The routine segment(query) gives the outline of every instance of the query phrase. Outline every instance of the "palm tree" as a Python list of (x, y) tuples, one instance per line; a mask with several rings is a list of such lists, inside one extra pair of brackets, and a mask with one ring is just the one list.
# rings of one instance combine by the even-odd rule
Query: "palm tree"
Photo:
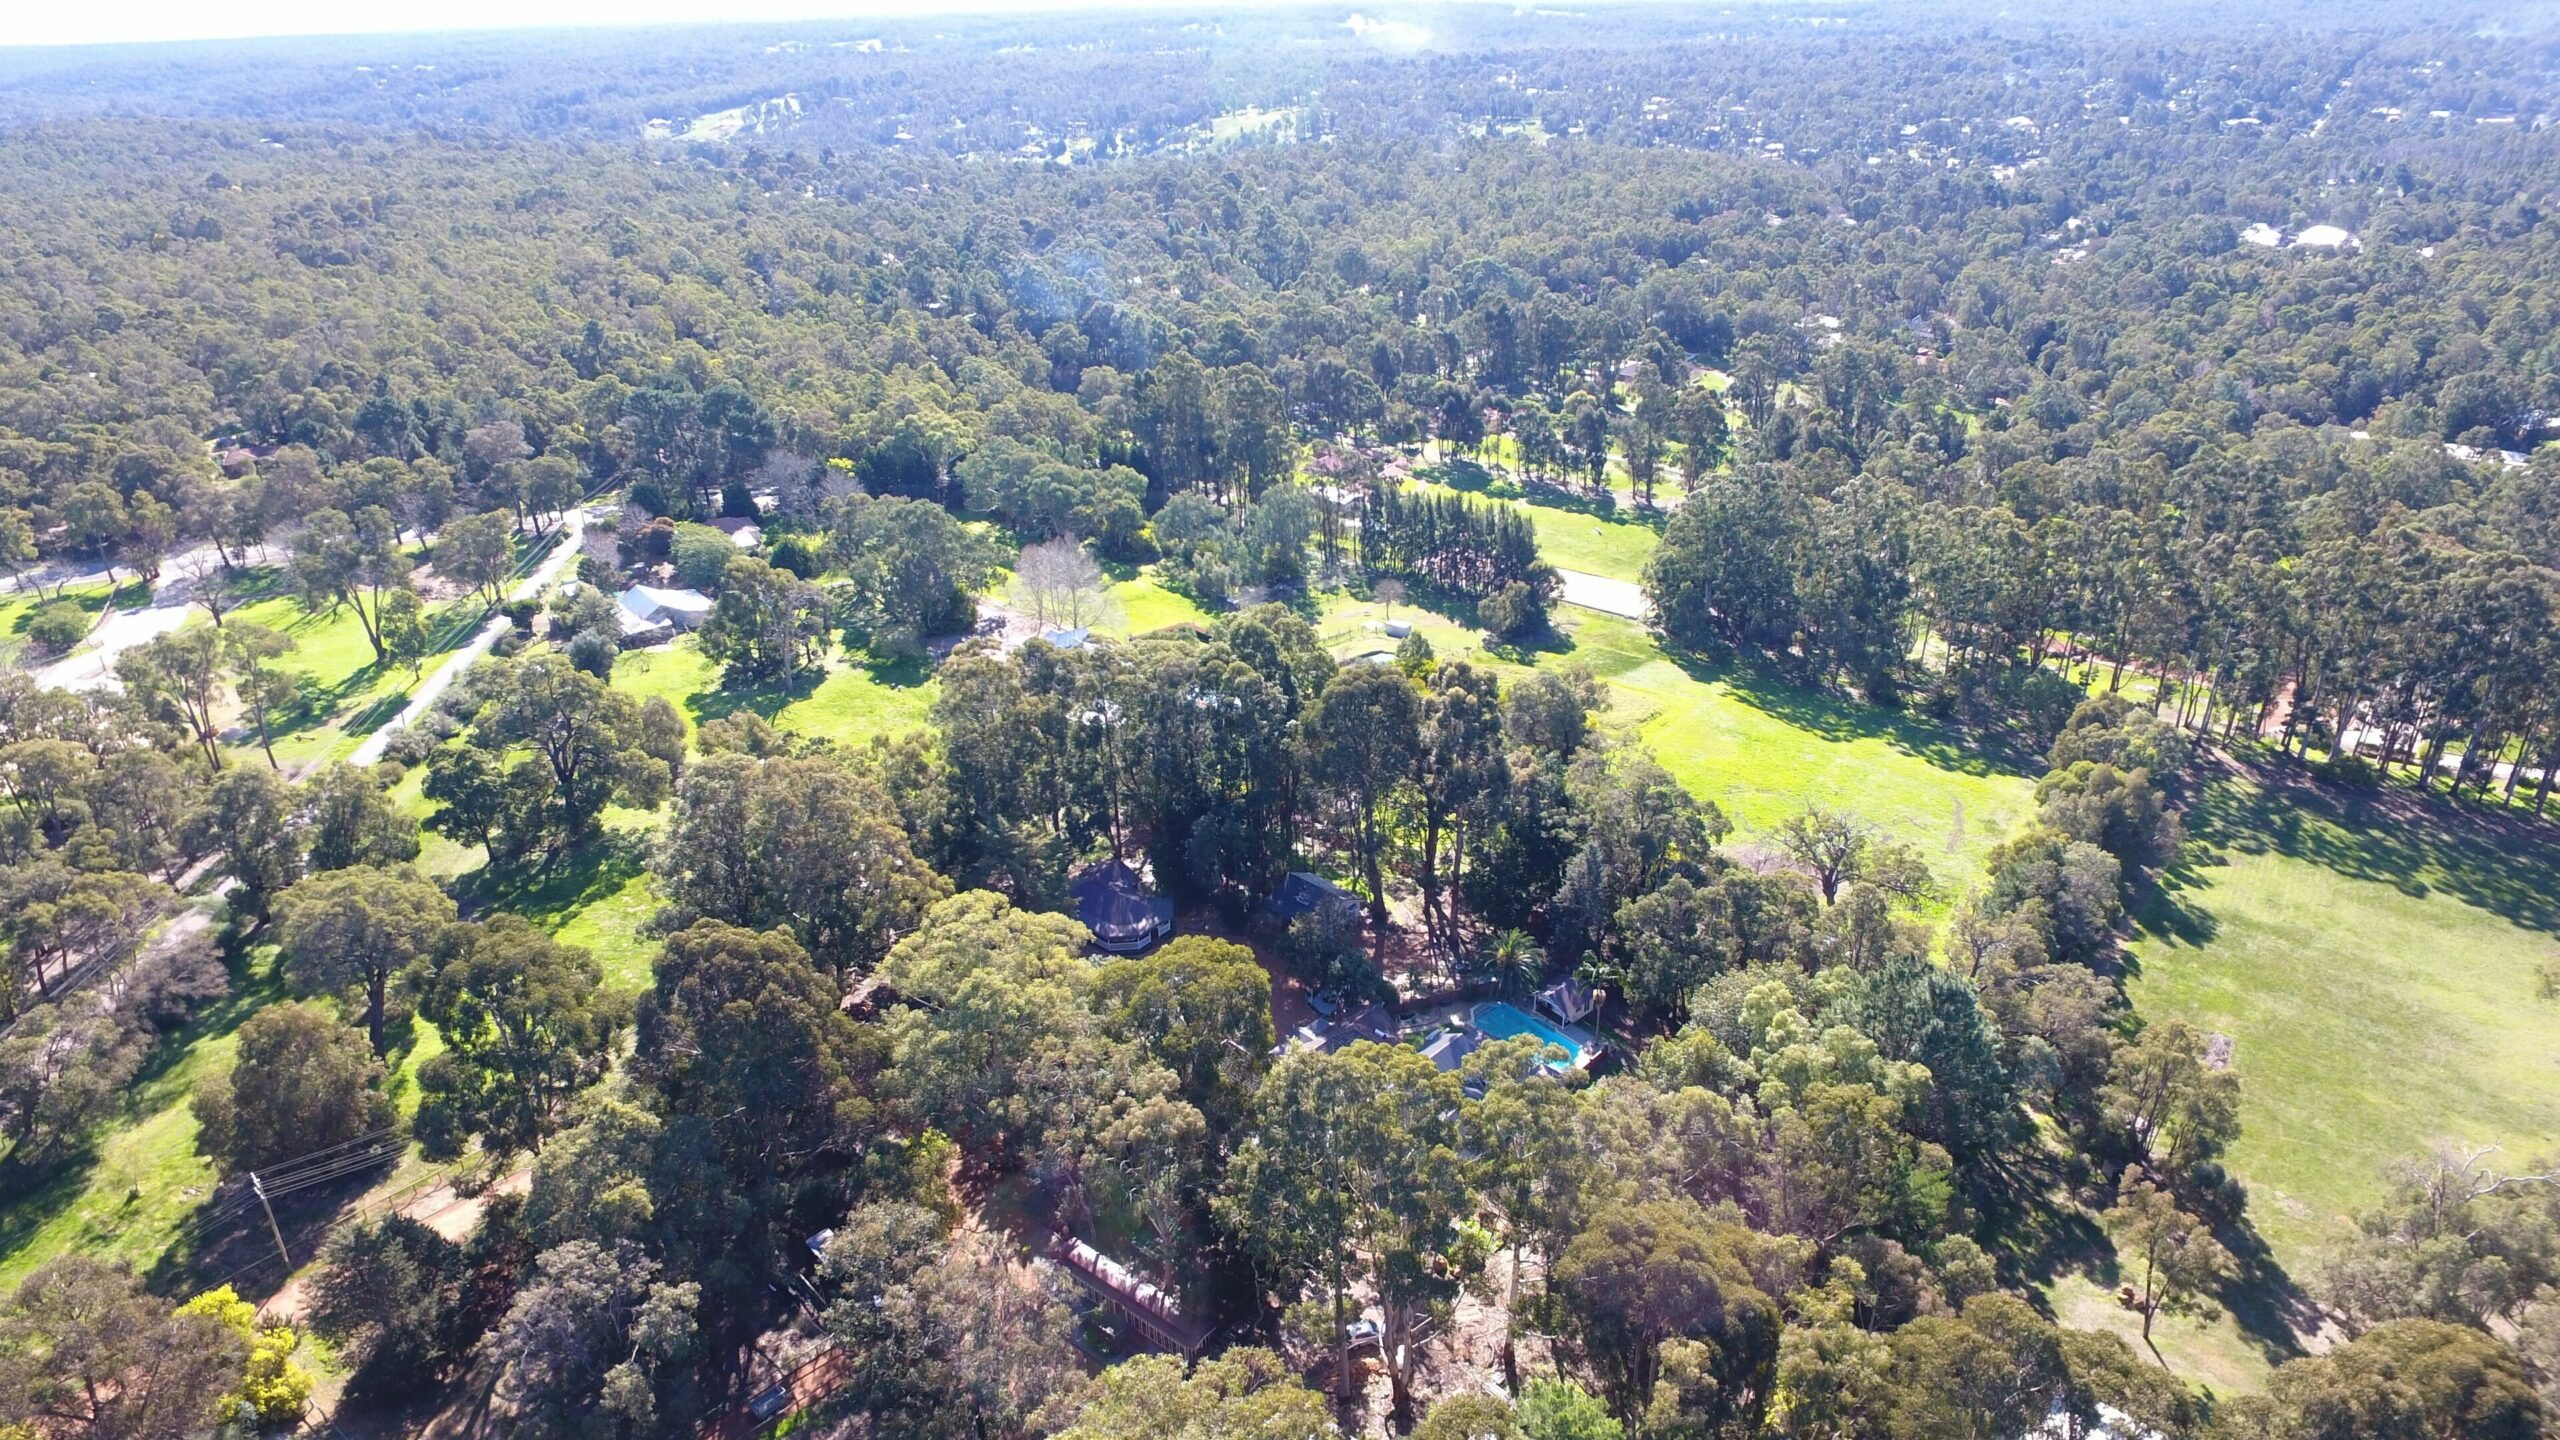
[(1503, 994), (1516, 996), (1530, 992), (1544, 977), (1548, 957), (1527, 933), (1516, 928), (1505, 930), (1493, 937), (1482, 953), (1483, 962)]

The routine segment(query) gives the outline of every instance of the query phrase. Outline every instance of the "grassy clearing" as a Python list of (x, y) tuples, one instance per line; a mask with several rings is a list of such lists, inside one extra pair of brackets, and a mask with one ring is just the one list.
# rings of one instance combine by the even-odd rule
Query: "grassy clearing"
[(214, 1165), (195, 1150), (197, 1125), (187, 1103), (199, 1079), (229, 1066), (236, 1049), (236, 1027), (252, 1009), (276, 996), (242, 989), (193, 1030), (169, 1059), (147, 1071), (132, 1090), (128, 1120), (103, 1132), (88, 1166), (70, 1168), (37, 1192), (11, 1199), (0, 1222), (0, 1287), (13, 1289), (24, 1275), (57, 1256), (79, 1253), (147, 1270), (157, 1263), (209, 1196), (218, 1178)]
[(651, 957), (657, 943), (642, 931), (663, 905), (646, 873), (629, 873), (585, 904), (562, 916), (553, 931), (562, 943), (588, 949), (598, 961), (606, 988), (634, 992), (648, 988), (652, 980)]
[[(452, 846), (448, 856), (467, 905), (522, 913), (567, 942), (593, 952), (611, 988), (635, 990), (648, 986), (654, 941), (643, 930), (663, 906), (646, 871), (646, 853), (665, 816), (617, 809), (606, 812), (607, 836), (543, 868), (498, 876), (480, 865), (478, 852)], [(745, 709), (763, 716), (785, 731), (849, 745), (923, 728), (936, 688), (921, 665), (868, 666), (833, 655), (823, 676), (797, 686), (723, 690), (719, 670), (688, 636), (666, 646), (623, 653), (612, 676), (615, 688), (640, 698), (665, 697), (691, 729)]]
[[(1745, 840), (1764, 833), (1810, 802), (1858, 816), (1917, 846), (1947, 892), (1961, 892), (1979, 874), (1986, 853), (2027, 818), (2033, 807), (2033, 785), (2025, 769), (1985, 755), (1957, 735), (1917, 719), (1778, 683), (1746, 669), (1675, 660), (1636, 622), (1575, 610), (1559, 611), (1562, 644), (1531, 655), (1486, 653), (1479, 636), (1427, 611), (1405, 605), (1395, 618), (1412, 621), (1442, 659), (1463, 657), (1514, 676), (1530, 665), (1586, 664), (1611, 686), (1614, 705), (1607, 722), (1633, 732), (1691, 791), (1722, 806)], [(1330, 649), (1340, 658), (1396, 647), (1380, 628), (1382, 606), (1338, 595), (1329, 598), (1317, 623)]]
[(1644, 567), (1659, 543), (1659, 533), (1652, 526), (1638, 522), (1610, 519), (1547, 506), (1517, 502), (1528, 512), (1536, 530), (1541, 559), (1557, 567), (1633, 582), (1642, 581)]
[(775, 710), (769, 718), (782, 730), (848, 745), (864, 744), (874, 737), (900, 734), (923, 728), (938, 685), (922, 665), (875, 666), (852, 662), (832, 656), (825, 677)]
[(705, 717), (692, 702), (717, 690), (719, 667), (703, 655), (689, 637), (663, 646), (623, 652), (616, 660), (611, 679), (612, 687), (643, 701), (655, 697), (667, 699), (685, 719), (689, 734)]
[(2030, 815), (2034, 787), (2024, 770), (1985, 755), (1960, 737), (1923, 720), (1788, 686), (1742, 667), (1715, 667), (1668, 657), (1639, 624), (1609, 616), (1576, 615), (1573, 654), (1611, 683), (1620, 698), (1614, 719), (1631, 724), (1667, 767), (1694, 791), (1721, 804), (1745, 839), (1767, 831), (1810, 802), (1857, 816), (1916, 846), (1947, 891), (1961, 891), (1979, 874), (1986, 853)]
[[(226, 622), (268, 626), (294, 640), (296, 648), (277, 662), (278, 668), (306, 677), (306, 690), (316, 698), (308, 714), (279, 731), (275, 758), (289, 770), (342, 757), (374, 729), (394, 718), (412, 690), (452, 647), (427, 656), (417, 670), (379, 664), (361, 623), (349, 609), (314, 613), (289, 596), (273, 596), (241, 607), (226, 617)], [(431, 611), (428, 623), (457, 645), (469, 635), (468, 627), (450, 626), (452, 606)], [(254, 736), (245, 736), (235, 750), (244, 755), (257, 753)]]
[(786, 731), (853, 745), (923, 727), (935, 690), (933, 678), (920, 664), (870, 665), (832, 654), (822, 677), (790, 687), (767, 686), (736, 690), (722, 688), (719, 667), (702, 654), (693, 638), (687, 636), (665, 646), (624, 653), (615, 664), (613, 687), (640, 698), (665, 697), (685, 718), (690, 732), (704, 722), (747, 710), (760, 715)]
[(1121, 615), (1118, 625), (1105, 627), (1132, 636), (1181, 625), (1208, 625), (1217, 618), (1184, 595), (1143, 574), (1110, 585), (1110, 599)]
[(650, 983), (649, 957), (655, 945), (641, 931), (662, 906), (645, 868), (648, 852), (666, 816), (616, 807), (605, 812), (603, 833), (574, 851), (548, 861), (495, 870), (483, 864), (453, 878), (452, 885), (467, 916), (503, 911), (521, 915), (568, 943), (589, 949), (600, 965), (607, 988), (637, 990)]
[[(1479, 499), (1516, 506), (1529, 516), (1536, 531), (1541, 559), (1554, 566), (1633, 582), (1641, 580), (1644, 566), (1659, 543), (1659, 530), (1643, 521), (1598, 514), (1593, 510), (1517, 497), (1517, 487), (1473, 462), (1460, 460), (1434, 470), (1435, 484), (1442, 475), (1455, 481), (1442, 486), (1477, 495)], [(1498, 484), (1501, 488), (1490, 495), (1481, 493)]]
[[(2262, 1392), (2271, 1363), (2256, 1344), (2243, 1334), (2227, 1312), (2209, 1321), (2183, 1316), (2162, 1316), (2156, 1321), (2152, 1339), (2167, 1367), (2192, 1386), (2202, 1386), (2220, 1395)], [(2058, 1321), (2071, 1328), (2115, 1333), (2147, 1361), (2139, 1314), (2118, 1303), (2114, 1291), (2077, 1272), (2055, 1282), (2043, 1292)]]
[(2131, 994), (2146, 1017), (2177, 1017), (2232, 1038), (2244, 1088), (2243, 1133), (2228, 1162), (2251, 1189), (2251, 1215), (2287, 1267), (2299, 1276), (2322, 1246), (2346, 1234), (2349, 1214), (2381, 1197), (2384, 1167), (2439, 1140), (2500, 1145), (2510, 1167), (2560, 1152), (2560, 1005), (2537, 998), (2537, 967), (2560, 953), (2560, 843), (2547, 828), (2473, 814), (2398, 791), (2355, 795), (2269, 771), (2210, 781), (2188, 813), (2192, 853), (2142, 915)]

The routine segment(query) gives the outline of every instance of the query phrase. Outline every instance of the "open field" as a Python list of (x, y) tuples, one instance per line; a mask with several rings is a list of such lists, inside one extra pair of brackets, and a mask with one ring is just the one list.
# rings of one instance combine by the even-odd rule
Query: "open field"
[(1608, 519), (1551, 506), (1512, 501), (1528, 513), (1536, 529), (1541, 559), (1554, 566), (1640, 583), (1645, 564), (1659, 544), (1659, 533), (1649, 525), (1633, 521)]
[(1744, 840), (1775, 826), (1807, 803), (1816, 803), (1872, 822), (1918, 848), (1946, 892), (1962, 891), (1979, 874), (1984, 855), (2032, 812), (2034, 786), (2026, 771), (1987, 757), (1961, 737), (1920, 719), (1785, 685), (1742, 667), (1717, 667), (1667, 656), (1640, 625), (1613, 617), (1576, 613), (1573, 654), (1610, 682), (1620, 699), (1613, 718), (1632, 724), (1665, 766), (1697, 793), (1722, 805)]
[[(1570, 608), (1557, 611), (1563, 645), (1526, 656), (1488, 655), (1478, 634), (1408, 605), (1399, 609), (1443, 658), (1463, 657), (1514, 674), (1529, 665), (1586, 664), (1611, 687), (1614, 705), (1605, 722), (1632, 730), (1691, 791), (1722, 806), (1744, 841), (1770, 829), (1809, 802), (1869, 820), (1918, 848), (1948, 894), (1959, 892), (1974, 880), (1989, 849), (2013, 831), (2033, 809), (2030, 772), (1984, 755), (1962, 737), (1918, 719), (1778, 683), (1748, 669), (1675, 659), (1638, 623)], [(1335, 595), (1325, 605), (1318, 628), (1341, 658), (1395, 647), (1376, 627), (1384, 612), (1377, 604)]]
[(2560, 838), (2547, 827), (2483, 817), (2398, 791), (2352, 795), (2270, 771), (2214, 778), (2190, 809), (2191, 854), (2143, 914), (2131, 995), (2147, 1017), (2177, 1017), (2232, 1038), (2244, 1086), (2243, 1133), (2228, 1162), (2250, 1188), (2253, 1220), (2297, 1278), (2322, 1245), (2346, 1233), (2349, 1213), (2380, 1198), (2383, 1167), (2438, 1140), (2499, 1145), (2510, 1168), (2560, 1153), (2560, 1004), (2538, 998), (2536, 967), (2560, 954)]
[(1110, 587), (1110, 599), (1120, 613), (1116, 622), (1103, 628), (1133, 636), (1178, 625), (1207, 625), (1217, 618), (1184, 595), (1167, 587), (1144, 571), (1133, 578), (1115, 583)]
[(1603, 516), (1592, 511), (1558, 503), (1539, 503), (1517, 496), (1516, 487), (1502, 479), (1498, 494), (1483, 493), (1498, 477), (1469, 461), (1459, 461), (1436, 473), (1461, 477), (1459, 484), (1444, 484), (1436, 479), (1416, 481), (1474, 494), (1490, 503), (1512, 504), (1528, 515), (1535, 527), (1541, 558), (1551, 565), (1633, 582), (1641, 580), (1643, 567), (1659, 543), (1659, 531), (1651, 524), (1617, 515)]
[(686, 636), (666, 645), (624, 653), (615, 664), (613, 687), (639, 698), (662, 696), (671, 702), (692, 729), (709, 720), (748, 710), (793, 733), (854, 744), (923, 727), (936, 688), (930, 673), (916, 665), (869, 665), (831, 653), (823, 677), (788, 688), (768, 686), (736, 691), (722, 688), (719, 667), (701, 653), (694, 640)]

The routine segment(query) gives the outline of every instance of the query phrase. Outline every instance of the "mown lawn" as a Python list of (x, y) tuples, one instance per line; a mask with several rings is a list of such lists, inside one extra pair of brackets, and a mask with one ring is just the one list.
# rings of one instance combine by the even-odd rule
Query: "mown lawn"
[(1921, 719), (1794, 687), (1746, 668), (1673, 659), (1634, 621), (1573, 611), (1574, 655), (1612, 683), (1620, 700), (1614, 718), (1632, 724), (1665, 765), (1696, 792), (1721, 804), (1745, 840), (1766, 832), (1811, 802), (1866, 820), (1918, 848), (1944, 890), (1952, 894), (1972, 885), (1989, 850), (2014, 831), (2033, 811), (2033, 782), (2026, 768), (1987, 754), (1965, 738)]
[[(1559, 609), (1560, 640), (1533, 654), (1488, 655), (1478, 634), (1411, 605), (1397, 608), (1395, 619), (1412, 621), (1441, 658), (1465, 657), (1512, 675), (1531, 665), (1585, 664), (1610, 685), (1614, 705), (1605, 722), (1632, 732), (1693, 792), (1722, 806), (1745, 842), (1765, 833), (1810, 802), (1857, 816), (1918, 847), (1949, 898), (1972, 885), (1989, 850), (2016, 829), (2033, 811), (2033, 783), (2026, 769), (1986, 755), (1963, 737), (1921, 720), (1786, 685), (1742, 667), (1719, 667), (1675, 659), (1638, 623), (1575, 609)], [(1397, 647), (1382, 631), (1383, 606), (1337, 594), (1327, 599), (1318, 624), (1329, 648), (1340, 658)]]
[(2243, 1079), (2243, 1133), (2227, 1162), (2250, 1187), (2252, 1218), (2297, 1278), (2322, 1247), (2348, 1233), (2349, 1215), (2382, 1196), (2384, 1167), (2440, 1141), (2503, 1147), (2495, 1162), (2516, 1170), (2560, 1154), (2560, 1004), (2538, 997), (2538, 967), (2560, 953), (2560, 841), (2548, 827), (2472, 813), (2400, 791), (2347, 793), (2274, 770), (2212, 780), (2189, 809), (2190, 853), (2142, 915), (2131, 994), (2146, 1017), (2177, 1017), (2234, 1039), (2233, 1065)]
[[(439, 638), (453, 643), (428, 656), (417, 669), (379, 664), (362, 625), (349, 608), (313, 613), (292, 597), (278, 595), (243, 606), (225, 616), (225, 624), (250, 623), (276, 630), (295, 642), (295, 649), (276, 661), (277, 667), (306, 677), (306, 690), (315, 700), (307, 714), (284, 727), (276, 739), (275, 756), (289, 771), (342, 756), (374, 729), (395, 717), (418, 682), (471, 633), (468, 627), (452, 623), (457, 612), (450, 605), (430, 610), (429, 623)], [(234, 749), (244, 755), (258, 753), (254, 734), (240, 734)]]
[(792, 697), (769, 716), (783, 730), (848, 745), (861, 745), (875, 737), (896, 735), (924, 728), (938, 684), (922, 665), (870, 666), (835, 656), (823, 680)]
[(1168, 588), (1144, 572), (1134, 578), (1117, 582), (1110, 587), (1110, 599), (1119, 612), (1118, 623), (1104, 627), (1131, 636), (1180, 625), (1208, 625), (1217, 618), (1186, 596)]
[[(1552, 503), (1538, 503), (1528, 499), (1477, 496), (1489, 503), (1511, 504), (1525, 512), (1535, 526), (1541, 559), (1557, 567), (1633, 582), (1641, 581), (1644, 566), (1659, 543), (1659, 531), (1651, 524)], [(1463, 462), (1446, 473), (1465, 475), (1473, 468)], [(1462, 484), (1444, 487), (1473, 491), (1482, 487)]]
[(1536, 530), (1541, 558), (1557, 567), (1633, 582), (1642, 581), (1644, 567), (1659, 543), (1659, 531), (1647, 524), (1627, 520), (1609, 519), (1550, 506), (1515, 501), (1528, 513)]
[(853, 745), (923, 727), (936, 688), (930, 673), (921, 664), (867, 665), (833, 653), (821, 678), (789, 687), (722, 688), (720, 667), (704, 656), (691, 636), (662, 647), (623, 653), (613, 673), (613, 687), (640, 698), (663, 696), (685, 717), (690, 731), (705, 721), (752, 710), (786, 731)]

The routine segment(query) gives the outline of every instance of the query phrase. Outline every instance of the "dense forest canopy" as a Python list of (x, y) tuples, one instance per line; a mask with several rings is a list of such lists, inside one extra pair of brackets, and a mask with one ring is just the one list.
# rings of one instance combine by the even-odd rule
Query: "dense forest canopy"
[[(2542, 1159), (2477, 1147), (2410, 1161), (2314, 1251), (2270, 1244), (2270, 1195), (2238, 1166), (2254, 1054), (2136, 1001), (2135, 924), (2205, 944), (2206, 832), (2249, 795), (2290, 839), (2350, 802), (2539, 853), (2560, 737), (2560, 27), (2531, 4), (2441, 14), (2399, 4), (2047, 8), (1860, 4), (995, 17), (0, 51), (0, 1208), (0, 1437), (282, 1431), (321, 1411), (538, 1436), (679, 1435), (804, 1411), (847, 1434), (1663, 1437), (2530, 1437), (2560, 1426), (2560, 1190)], [(1699, 763), (1733, 694), (1856, 779), (1806, 783), (1771, 750)], [(2550, 902), (2494, 864), (2447, 887), (2540, 935)], [(2560, 963), (2483, 1009), (2546, 1026)], [(1924, 824), (1874, 820), (1887, 780), (1929, 786)]]

